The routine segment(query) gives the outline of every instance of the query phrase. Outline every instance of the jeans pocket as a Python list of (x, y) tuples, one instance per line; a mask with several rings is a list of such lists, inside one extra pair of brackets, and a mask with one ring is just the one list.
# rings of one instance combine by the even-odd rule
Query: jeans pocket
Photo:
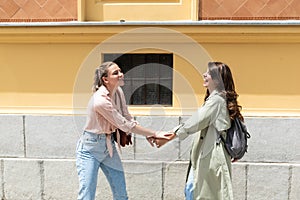
[(89, 133), (85, 133), (82, 137), (82, 142), (84, 145), (93, 146), (94, 146), (98, 144), (98, 136), (95, 134)]

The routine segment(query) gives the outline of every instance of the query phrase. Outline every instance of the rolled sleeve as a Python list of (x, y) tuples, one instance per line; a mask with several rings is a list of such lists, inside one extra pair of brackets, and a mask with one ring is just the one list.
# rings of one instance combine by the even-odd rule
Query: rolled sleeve
[(204, 105), (200, 108), (180, 127), (178, 129), (175, 134), (180, 138), (178, 139), (182, 140), (189, 136), (187, 135), (193, 134), (202, 130), (209, 126), (212, 122), (213, 123), (217, 116), (219, 111), (220, 104), (218, 99), (216, 98), (212, 98), (208, 100), (207, 100)]

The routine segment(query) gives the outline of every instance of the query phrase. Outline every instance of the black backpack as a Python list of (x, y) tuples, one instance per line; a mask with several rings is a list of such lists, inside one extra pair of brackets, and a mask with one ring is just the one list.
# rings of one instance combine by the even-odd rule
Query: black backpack
[(227, 135), (226, 140), (220, 135), (221, 140), (224, 144), (225, 148), (233, 160), (234, 159), (241, 159), (247, 151), (248, 146), (247, 141), (251, 136), (250, 136), (245, 125), (240, 119), (236, 117), (232, 120), (231, 121), (231, 126), (227, 131)]

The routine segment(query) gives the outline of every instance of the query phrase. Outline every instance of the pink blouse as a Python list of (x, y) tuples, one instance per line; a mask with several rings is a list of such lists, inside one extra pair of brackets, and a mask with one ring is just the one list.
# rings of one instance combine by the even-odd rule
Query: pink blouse
[[(84, 130), (90, 132), (97, 134), (108, 134), (107, 141), (107, 145), (111, 143), (110, 138), (110, 134), (118, 128), (125, 132), (131, 132), (131, 129), (137, 125), (137, 122), (133, 118), (128, 111), (128, 107), (127, 107), (124, 94), (120, 86), (115, 93), (115, 94), (112, 98), (109, 94), (109, 92), (106, 87), (102, 85), (93, 95), (90, 99), (87, 108), (87, 120), (85, 125)], [(110, 146), (107, 146), (112, 157), (112, 150)]]

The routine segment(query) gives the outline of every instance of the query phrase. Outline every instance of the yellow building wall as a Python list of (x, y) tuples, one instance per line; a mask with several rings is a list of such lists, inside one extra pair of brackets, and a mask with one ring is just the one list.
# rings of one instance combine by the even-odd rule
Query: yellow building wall
[[(95, 47), (110, 38), (126, 31), (146, 27), (137, 25), (117, 26), (100, 26), (20, 27), (1, 27), (0, 38), (0, 113), (72, 114), (75, 109), (84, 109), (85, 100), (78, 108), (74, 108), (74, 87), (80, 69), (85, 60)], [(231, 67), (234, 77), (237, 91), (240, 95), (239, 100), (243, 107), (243, 111), (246, 116), (300, 116), (300, 89), (299, 85), (300, 61), (299, 53), (300, 45), (300, 27), (294, 26), (247, 26), (237, 25), (233, 26), (203, 25), (166, 25), (155, 27), (178, 32), (187, 36), (205, 49), (212, 60), (223, 61)], [(174, 83), (173, 87), (174, 97), (174, 103), (173, 107), (164, 108), (164, 114), (170, 115), (189, 114), (193, 111), (196, 105), (200, 106), (203, 101), (204, 90), (202, 86), (201, 74), (206, 68), (206, 58), (195, 67), (186, 59), (175, 53), (174, 62)], [(132, 38), (127, 40), (115, 40), (116, 45), (110, 45), (105, 52), (117, 52), (119, 46), (133, 45), (131, 39), (138, 43), (147, 40), (144, 34), (138, 34), (134, 33)], [(153, 108), (130, 106), (132, 114), (142, 114), (153, 113)], [(157, 41), (157, 43), (173, 43), (184, 46), (184, 40), (180, 41), (172, 40), (172, 32), (165, 41)], [(92, 73), (86, 76), (85, 89), (89, 92), (93, 77)], [(142, 49), (138, 52), (164, 52), (164, 50), (154, 49)], [(99, 59), (91, 62), (93, 66), (101, 62), (101, 51), (99, 51)], [(151, 36), (162, 34), (154, 31)], [(157, 114), (161, 114), (159, 109)]]

